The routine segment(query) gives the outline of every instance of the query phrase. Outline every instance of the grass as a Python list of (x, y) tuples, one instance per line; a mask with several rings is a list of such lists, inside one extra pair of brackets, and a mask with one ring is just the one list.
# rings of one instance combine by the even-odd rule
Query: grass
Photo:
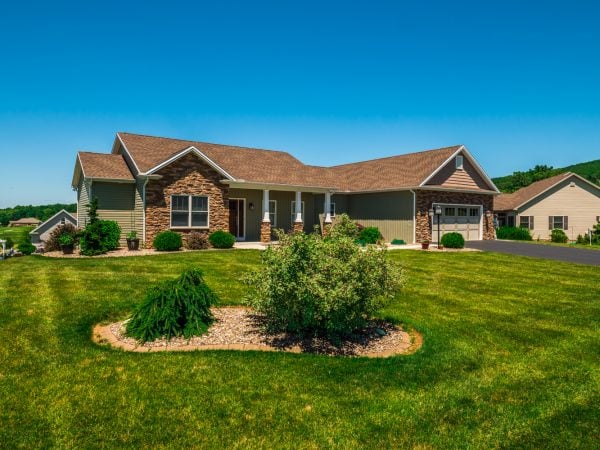
[(0, 446), (33, 448), (48, 447), (126, 447), (130, 448), (201, 447), (416, 447), (420, 448), (493, 447), (546, 448), (597, 448), (599, 442), (600, 368), (600, 268), (490, 253), (393, 252), (389, 256), (406, 267), (408, 286), (381, 315), (412, 325), (424, 334), (424, 345), (417, 354), (386, 359), (349, 358), (271, 353), (224, 351), (181, 353), (132, 354), (98, 346), (90, 341), (92, 324), (126, 317), (149, 283), (177, 276), (185, 268), (201, 266), (208, 282), (226, 304), (237, 304), (244, 291), (239, 277), (259, 263), (258, 251), (218, 251), (129, 258), (52, 259), (36, 256), (0, 261)]
[[(19, 244), (27, 241), (29, 237), (29, 232), (36, 228), (31, 226), (27, 226), (25, 227), (0, 227), (0, 239), (6, 239), (10, 237), (12, 239), (16, 246), (20, 245)], [(1, 245), (0, 250), (1, 252)]]
[(600, 250), (600, 244), (591, 244), (593, 245), (586, 244), (568, 243), (557, 243), (549, 241), (541, 241), (534, 240), (530, 241), (518, 241), (533, 244), (541, 245), (554, 246), (572, 248), (577, 248), (593, 250)]

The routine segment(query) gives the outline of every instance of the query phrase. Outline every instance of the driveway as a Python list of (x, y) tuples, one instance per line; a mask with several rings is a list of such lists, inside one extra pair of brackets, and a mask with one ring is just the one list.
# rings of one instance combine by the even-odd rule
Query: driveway
[(518, 255), (576, 263), (594, 265), (600, 266), (600, 251), (578, 248), (574, 248), (537, 244), (526, 243), (515, 241), (489, 240), (487, 241), (470, 241), (466, 242), (466, 247), (480, 250)]

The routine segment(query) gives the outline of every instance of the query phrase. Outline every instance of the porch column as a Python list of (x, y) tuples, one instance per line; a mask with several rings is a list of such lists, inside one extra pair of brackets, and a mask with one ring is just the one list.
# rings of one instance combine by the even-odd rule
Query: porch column
[(331, 193), (329, 192), (325, 192), (324, 209), (324, 223), (329, 224), (333, 223), (332, 222), (331, 215)]
[(263, 216), (261, 224), (261, 229), (260, 238), (261, 242), (266, 243), (271, 242), (271, 228), (269, 212), (269, 190), (263, 190)]
[(295, 195), (295, 218), (293, 226), (293, 232), (295, 233), (302, 232), (304, 228), (303, 223), (302, 211), (301, 206), (302, 206), (301, 199), (301, 192), (296, 190)]

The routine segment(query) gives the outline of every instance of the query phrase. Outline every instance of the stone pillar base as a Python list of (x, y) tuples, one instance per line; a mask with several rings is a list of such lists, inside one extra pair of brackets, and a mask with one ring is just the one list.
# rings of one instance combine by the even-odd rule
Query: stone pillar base
[[(483, 222), (483, 240), (492, 240), (496, 239), (496, 235), (494, 225), (493, 215), (491, 211), (486, 211), (488, 212), (484, 213)], [(486, 213), (489, 214), (489, 217), (485, 215)]]
[(270, 243), (271, 241), (271, 223), (267, 221), (262, 221), (261, 224), (260, 241), (263, 243)]
[(293, 227), (293, 233), (299, 233), (303, 232), (304, 228), (304, 226), (303, 222), (294, 222)]

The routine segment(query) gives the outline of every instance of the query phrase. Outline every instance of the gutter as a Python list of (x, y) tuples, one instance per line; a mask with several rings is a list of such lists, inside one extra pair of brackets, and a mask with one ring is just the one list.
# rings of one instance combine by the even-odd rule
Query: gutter
[(416, 192), (412, 189), (408, 190), (412, 193), (413, 197), (413, 243), (416, 243)]

